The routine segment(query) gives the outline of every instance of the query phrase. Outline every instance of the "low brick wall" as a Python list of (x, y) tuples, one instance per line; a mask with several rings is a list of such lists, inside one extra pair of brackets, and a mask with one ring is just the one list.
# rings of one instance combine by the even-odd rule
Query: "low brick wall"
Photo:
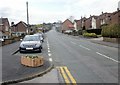
[(20, 40), (20, 37), (16, 37), (13, 39), (6, 39), (2, 42), (2, 46), (16, 42)]
[(12, 39), (5, 39), (2, 43), (2, 45), (6, 45), (12, 43)]
[(15, 37), (14, 39), (15, 41), (19, 41), (20, 39), (20, 37)]
[(120, 38), (115, 38), (103, 37), (103, 41), (115, 43), (120, 43)]

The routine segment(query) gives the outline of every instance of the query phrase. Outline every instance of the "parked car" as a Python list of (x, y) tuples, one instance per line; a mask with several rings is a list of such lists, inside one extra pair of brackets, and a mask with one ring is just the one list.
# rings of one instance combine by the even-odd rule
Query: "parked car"
[(41, 52), (42, 46), (42, 44), (39, 38), (39, 36), (35, 35), (26, 35), (22, 41), (20, 45), (19, 50), (20, 52), (33, 51), (37, 51)]
[(37, 33), (33, 35), (38, 35), (42, 43), (43, 41), (44, 43), (44, 39), (43, 34), (39, 33)]
[(67, 30), (63, 32), (66, 34), (71, 34), (72, 32), (72, 30)]

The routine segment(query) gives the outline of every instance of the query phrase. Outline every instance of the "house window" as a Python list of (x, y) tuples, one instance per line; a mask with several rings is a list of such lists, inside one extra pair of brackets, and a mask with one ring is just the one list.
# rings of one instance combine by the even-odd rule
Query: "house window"
[(33, 29), (30, 30), (33, 31)]
[(8, 31), (8, 26), (5, 26), (5, 31)]
[(3, 36), (4, 39), (6, 39), (6, 36)]

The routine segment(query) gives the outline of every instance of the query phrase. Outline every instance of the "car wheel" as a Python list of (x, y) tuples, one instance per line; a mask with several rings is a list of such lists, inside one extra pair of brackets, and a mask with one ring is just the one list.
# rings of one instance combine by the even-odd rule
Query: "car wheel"
[(19, 52), (22, 53), (22, 51)]
[(21, 49), (19, 47), (19, 52), (22, 53)]
[(41, 48), (42, 49), (43, 49), (42, 45)]
[(41, 54), (42, 51), (40, 47), (39, 51)]

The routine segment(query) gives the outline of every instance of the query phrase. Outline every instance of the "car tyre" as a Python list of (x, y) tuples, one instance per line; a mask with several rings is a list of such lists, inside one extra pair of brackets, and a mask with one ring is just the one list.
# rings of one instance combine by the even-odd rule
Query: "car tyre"
[(42, 51), (40, 46), (39, 52), (41, 53)]

